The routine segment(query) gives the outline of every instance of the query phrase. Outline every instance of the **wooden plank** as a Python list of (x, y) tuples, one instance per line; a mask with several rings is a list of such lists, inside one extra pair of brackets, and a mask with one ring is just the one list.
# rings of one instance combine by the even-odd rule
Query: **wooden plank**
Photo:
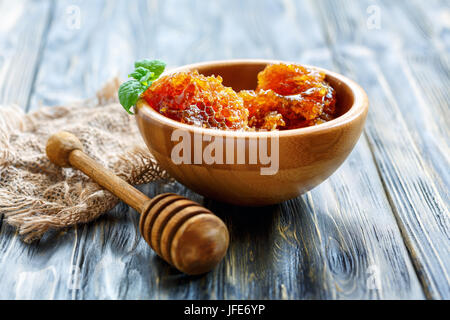
[[(292, 299), (423, 298), (423, 292), (402, 240), (366, 139), (364, 136), (345, 163), (330, 179), (308, 194), (276, 206), (254, 209), (226, 205), (201, 197), (177, 183), (157, 183), (140, 187), (149, 197), (162, 192), (177, 192), (206, 205), (225, 220), (230, 229), (232, 241), (225, 261), (213, 272), (199, 277), (187, 277), (178, 273), (155, 256), (139, 236), (136, 213), (122, 203), (97, 222), (58, 234), (49, 235), (39, 243), (29, 247), (16, 239), (10, 243), (0, 242), (0, 258), (11, 279), (5, 286), (2, 295), (10, 298), (14, 291), (18, 296), (87, 299), (107, 298), (112, 299)], [(71, 2), (58, 1), (31, 103), (31, 110), (41, 103), (52, 104), (91, 96), (99, 85), (117, 71), (123, 78), (135, 59), (147, 56), (161, 58), (175, 65), (210, 59), (250, 57), (286, 59), (333, 69), (334, 65), (312, 3), (288, 1), (211, 2), (197, 1), (187, 4), (174, 1), (153, 2), (131, 6), (126, 1), (106, 2), (77, 1), (82, 17), (80, 29), (67, 29), (66, 10)], [(5, 228), (2, 238), (11, 239), (11, 229)], [(45, 281), (53, 284), (42, 291)]]
[[(442, 118), (448, 108), (445, 98), (449, 74), (445, 59), (441, 57), (428, 31), (422, 37), (420, 31), (426, 30), (427, 21), (419, 23), (417, 17), (424, 17), (421, 13), (411, 15), (413, 8), (403, 11), (386, 3), (380, 8), (383, 13), (383, 21), (390, 21), (376, 31), (366, 28), (364, 19), (358, 19), (371, 2), (360, 2), (356, 5), (347, 1), (320, 1), (319, 9), (323, 14), (323, 25), (328, 34), (329, 43), (334, 53), (334, 58), (342, 72), (352, 75), (368, 91), (371, 108), (366, 127), (366, 133), (385, 188), (409, 250), (428, 297), (444, 299), (450, 297), (449, 265), (448, 176), (448, 119)], [(353, 22), (353, 32), (350, 36), (347, 26)], [(381, 46), (377, 39), (384, 39), (385, 45)], [(400, 43), (395, 39), (403, 39)]]
[(33, 1), (20, 0), (22, 1), (0, 1), (0, 10), (2, 18), (0, 21), (0, 105), (12, 104), (16, 104), (23, 108), (26, 108), (39, 62), (52, 14), (50, 6), (48, 2), (40, 3)]
[[(22, 1), (0, 1), (0, 105), (15, 104), (25, 109), (31, 92), (48, 30), (52, 17), (51, 5), (47, 2), (39, 3), (32, 1), (20, 0)], [(2, 290), (0, 290), (0, 299), (11, 298), (50, 298), (55, 297), (54, 285), (49, 285), (51, 280), (56, 280), (52, 268), (47, 269), (41, 265), (42, 261), (53, 260), (55, 267), (59, 262), (59, 258), (65, 260), (62, 255), (57, 259), (53, 259), (51, 250), (42, 245), (42, 252), (36, 245), (28, 247), (22, 244), (12, 228), (4, 224), (2, 214), (0, 226), (0, 264), (5, 267), (0, 268), (0, 275), (2, 279)], [(8, 266), (9, 259), (14, 260), (14, 273)], [(43, 255), (42, 260), (29, 258), (38, 253)], [(27, 284), (32, 281), (35, 285), (31, 291)], [(28, 254), (22, 254), (25, 250)], [(70, 248), (66, 252), (70, 253)]]
[[(55, 10), (56, 14), (48, 38), (47, 45), (36, 83), (36, 90), (31, 100), (31, 111), (41, 104), (51, 105), (91, 97), (102, 84), (113, 76), (120, 75), (125, 76), (141, 51), (140, 40), (145, 38), (146, 34), (152, 28), (142, 29), (147, 25), (143, 23), (142, 9), (143, 3), (131, 7), (127, 1), (79, 1), (74, 4), (70, 1), (57, 1)], [(117, 299), (127, 294), (126, 287), (129, 281), (133, 291), (127, 296), (133, 299), (133, 294), (138, 294), (139, 274), (133, 279), (131, 267), (125, 268), (128, 259), (149, 252), (147, 245), (141, 240), (136, 226), (138, 217), (137, 213), (122, 204), (116, 208), (97, 224), (85, 225), (71, 231), (63, 243), (72, 247), (71, 254), (58, 269), (66, 278), (60, 280), (62, 290), (57, 292), (56, 297), (66, 299), (81, 299), (90, 297), (110, 299)], [(79, 25), (67, 25), (68, 19), (75, 19), (78, 12), (80, 20)], [(67, 249), (57, 249), (52, 252), (56, 256), (65, 256)], [(152, 55), (150, 47), (146, 47), (146, 54)], [(153, 15), (144, 18), (152, 21)], [(66, 283), (76, 284), (70, 287)]]
[[(448, 0), (432, 0), (425, 2), (416, 0), (412, 0), (409, 5), (402, 10), (397, 10), (396, 14), (406, 18), (401, 18), (402, 23), (410, 23), (410, 29), (409, 33), (414, 37), (407, 40), (413, 40), (413, 44), (417, 42), (417, 37), (422, 38), (422, 42), (425, 43), (425, 50), (430, 50), (430, 44), (443, 56), (447, 56), (450, 49), (450, 13)], [(407, 28), (402, 28), (396, 32), (408, 32)]]
[[(130, 67), (137, 57), (139, 40), (143, 33), (136, 24), (137, 18), (129, 19), (129, 23), (117, 23), (124, 19), (127, 13), (131, 16), (140, 12), (139, 8), (135, 6), (127, 6), (125, 2), (113, 1), (96, 1), (92, 3), (85, 1), (73, 3), (69, 1), (56, 1), (55, 15), (49, 35), (46, 48), (36, 81), (36, 90), (32, 96), (29, 111), (33, 110), (42, 105), (53, 105), (63, 102), (83, 99), (94, 96), (96, 91), (101, 85), (114, 76), (119, 75), (125, 76)], [(145, 54), (152, 55), (151, 50)], [(148, 19), (153, 19), (150, 15)]]

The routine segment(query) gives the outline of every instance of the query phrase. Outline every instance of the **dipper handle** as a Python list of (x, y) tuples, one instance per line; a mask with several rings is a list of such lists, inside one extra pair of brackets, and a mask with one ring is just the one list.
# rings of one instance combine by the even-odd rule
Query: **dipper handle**
[(141, 214), (140, 223), (140, 231), (143, 237), (158, 255), (181, 271), (188, 274), (200, 274), (209, 271), (222, 260), (226, 253), (229, 242), (229, 236), (228, 231), (223, 221), (199, 204), (179, 195), (167, 193), (159, 195), (151, 199), (85, 154), (81, 143), (73, 134), (63, 131), (51, 136), (47, 141), (46, 152), (50, 161), (61, 167), (73, 167), (79, 169), (100, 185), (114, 194)]

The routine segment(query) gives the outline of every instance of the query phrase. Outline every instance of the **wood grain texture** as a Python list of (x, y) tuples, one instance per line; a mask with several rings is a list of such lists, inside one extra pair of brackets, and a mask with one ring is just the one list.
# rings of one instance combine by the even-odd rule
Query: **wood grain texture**
[(35, 1), (20, 0), (15, 2), (7, 1), (0, 1), (1, 22), (0, 23), (0, 54), (0, 105), (4, 104), (16, 104), (24, 107), (28, 104), (28, 100), (34, 84), (35, 77), (39, 67), (42, 54), (44, 49), (46, 36), (52, 16), (51, 6), (49, 2), (39, 4)]
[(365, 28), (364, 9), (374, 2), (367, 1), (355, 3), (347, 1), (321, 1), (319, 7), (334, 59), (344, 74), (351, 74), (368, 92), (372, 107), (366, 126), (366, 134), (388, 197), (419, 275), (424, 285), (427, 296), (434, 298), (450, 298), (449, 214), (448, 173), (449, 159), (448, 102), (443, 102), (448, 92), (449, 70), (446, 57), (440, 55), (440, 48), (435, 45), (437, 39), (430, 28), (431, 24), (416, 6), (410, 3), (406, 6), (390, 5), (386, 2), (378, 3), (382, 22), (379, 29)]
[[(164, 182), (138, 187), (150, 198), (162, 192), (175, 192), (203, 204), (226, 221), (231, 235), (230, 248), (224, 262), (212, 272), (200, 277), (187, 277), (175, 271), (155, 255), (140, 238), (137, 215), (122, 203), (102, 218), (91, 224), (47, 235), (39, 243), (24, 245), (11, 227), (2, 223), (0, 231), (0, 298), (107, 299), (355, 299), (363, 298), (392, 299), (448, 298), (448, 152), (444, 144), (448, 139), (448, 86), (438, 86), (448, 82), (448, 62), (442, 53), (448, 50), (448, 27), (445, 22), (431, 23), (442, 11), (446, 1), (432, 0), (428, 11), (418, 2), (402, 11), (405, 2), (379, 1), (285, 1), (154, 1), (140, 2), (114, 1), (57, 1), (28, 7), (28, 21), (39, 24), (43, 8), (53, 13), (48, 32), (36, 37), (37, 28), (10, 28), (0, 39), (8, 39), (22, 33), (31, 37), (28, 43), (38, 47), (45, 42), (40, 61), (33, 90), (21, 91), (20, 104), (30, 101), (29, 111), (43, 103), (51, 105), (92, 96), (103, 82), (117, 73), (124, 79), (136, 58), (159, 57), (174, 66), (206, 60), (237, 58), (267, 58), (291, 60), (335, 70), (354, 77), (369, 92), (371, 105), (366, 132), (342, 167), (329, 179), (306, 195), (280, 204), (257, 210), (223, 204), (202, 197), (177, 183)], [(367, 31), (367, 7), (374, 4), (382, 9), (382, 29)], [(74, 4), (80, 8), (81, 23), (79, 29), (68, 28), (67, 8)], [(21, 65), (10, 61), (13, 78), (20, 79)], [(24, 88), (32, 88), (33, 80), (27, 79)], [(11, 91), (1, 81), (0, 92)]]

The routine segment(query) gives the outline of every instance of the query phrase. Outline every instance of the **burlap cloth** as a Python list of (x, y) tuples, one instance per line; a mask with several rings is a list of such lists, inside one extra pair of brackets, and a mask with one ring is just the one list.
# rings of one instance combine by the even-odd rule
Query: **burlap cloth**
[(167, 178), (167, 174), (160, 168), (145, 146), (137, 128), (134, 117), (127, 114), (118, 102), (116, 93), (119, 85), (118, 78), (108, 83), (97, 93), (97, 97), (83, 102), (69, 104), (64, 106), (44, 107), (33, 113), (25, 114), (20, 108), (12, 106), (0, 106), (0, 214), (4, 214), (4, 218), (7, 223), (18, 228), (23, 240), (28, 242), (41, 237), (47, 230), (64, 228), (91, 221), (111, 209), (118, 203), (118, 199), (109, 192), (103, 189), (81, 172), (70, 168), (61, 168), (49, 162), (45, 153), (46, 142), (50, 135), (62, 130), (75, 134), (83, 144), (85, 152), (97, 161), (133, 185), (148, 183), (163, 178)]

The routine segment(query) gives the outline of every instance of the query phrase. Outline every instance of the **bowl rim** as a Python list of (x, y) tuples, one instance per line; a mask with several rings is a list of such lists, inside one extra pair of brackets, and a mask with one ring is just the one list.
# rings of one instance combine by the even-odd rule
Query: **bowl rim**
[[(240, 138), (245, 137), (271, 137), (294, 136), (310, 134), (319, 134), (325, 131), (333, 131), (342, 127), (348, 125), (366, 114), (368, 110), (369, 104), (367, 95), (363, 88), (354, 81), (338, 73), (319, 67), (304, 64), (300, 64), (305, 67), (321, 71), (327, 75), (331, 76), (340, 81), (350, 88), (354, 97), (353, 103), (349, 110), (340, 116), (334, 119), (318, 125), (301, 128), (285, 130), (263, 131), (248, 131), (220, 130), (212, 128), (205, 128), (182, 123), (164, 116), (155, 110), (141, 97), (135, 105), (135, 114), (141, 116), (142, 114), (175, 129), (184, 129), (199, 134), (204, 134), (213, 136), (232, 137)], [(266, 64), (287, 63), (299, 64), (298, 62), (280, 60), (260, 59), (232, 59), (230, 60), (217, 60), (195, 63), (181, 66), (165, 71), (161, 76), (198, 68), (208, 66), (219, 65)]]

